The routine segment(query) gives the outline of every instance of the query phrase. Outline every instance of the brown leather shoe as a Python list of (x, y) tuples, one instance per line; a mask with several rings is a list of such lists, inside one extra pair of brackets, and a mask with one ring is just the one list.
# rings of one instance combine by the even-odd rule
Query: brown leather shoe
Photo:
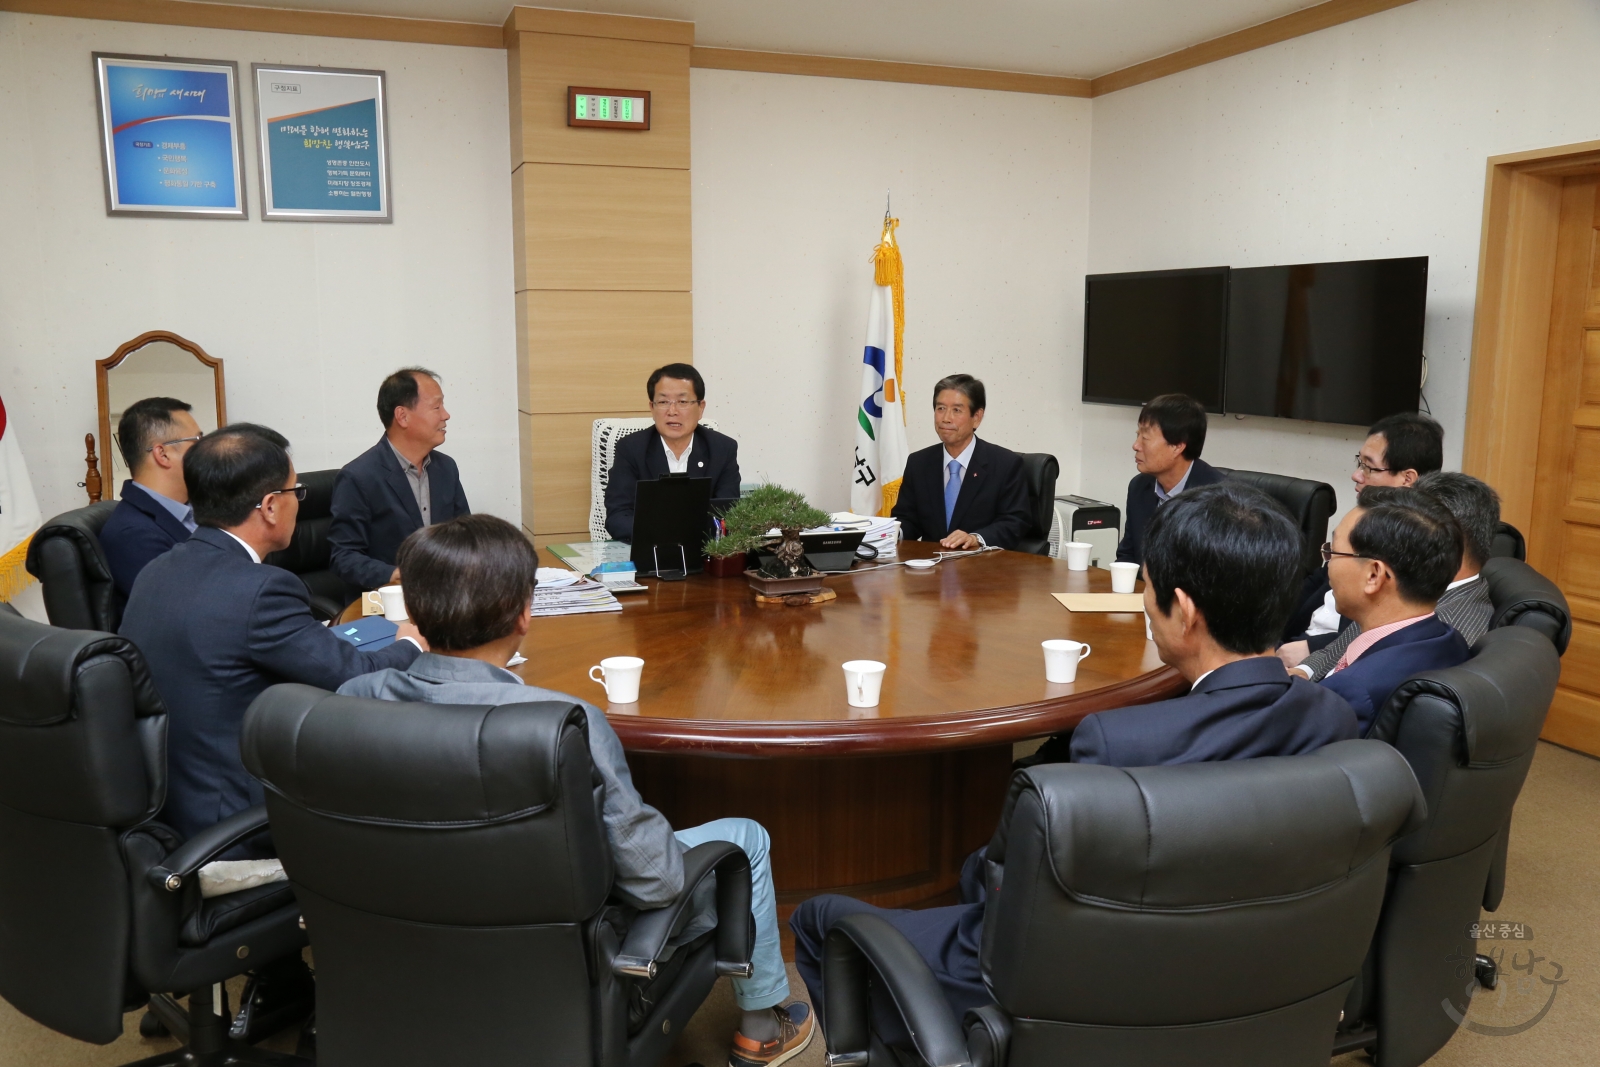
[(814, 1033), (814, 1017), (808, 1004), (797, 1002), (786, 1006), (772, 1009), (778, 1019), (779, 1035), (776, 1039), (763, 1043), (747, 1037), (742, 1032), (735, 1035), (729, 1058), (729, 1067), (777, 1067), (801, 1053), (808, 1045)]

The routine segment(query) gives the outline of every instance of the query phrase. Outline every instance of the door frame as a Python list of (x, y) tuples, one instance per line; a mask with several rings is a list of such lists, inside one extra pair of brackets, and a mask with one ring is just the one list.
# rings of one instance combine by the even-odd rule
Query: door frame
[(1528, 474), (1537, 469), (1548, 341), (1555, 288), (1556, 252), (1563, 181), (1570, 177), (1600, 172), (1600, 140), (1488, 158), (1462, 469), (1495, 487), (1502, 496), (1502, 518), (1532, 538), (1534, 479)]

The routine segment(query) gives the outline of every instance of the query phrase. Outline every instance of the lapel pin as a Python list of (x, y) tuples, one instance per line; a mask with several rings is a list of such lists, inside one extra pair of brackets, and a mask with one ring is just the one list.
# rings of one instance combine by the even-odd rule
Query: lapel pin
[(703, 468), (704, 466), (704, 462), (702, 461), (698, 461), (697, 463), (697, 467)]

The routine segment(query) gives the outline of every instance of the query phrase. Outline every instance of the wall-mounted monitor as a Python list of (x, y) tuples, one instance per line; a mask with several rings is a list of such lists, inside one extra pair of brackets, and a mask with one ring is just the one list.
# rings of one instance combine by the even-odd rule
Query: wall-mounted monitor
[(1417, 410), (1421, 386), (1428, 257), (1405, 258), (1231, 269), (1223, 410), (1234, 413), (1367, 425), (1389, 414)]
[(1162, 393), (1181, 392), (1198, 399), (1209, 411), (1223, 411), (1224, 358), (1227, 323), (1229, 267), (1210, 268), (1097, 275), (1086, 278), (1083, 400), (1091, 402), (1138, 405)]

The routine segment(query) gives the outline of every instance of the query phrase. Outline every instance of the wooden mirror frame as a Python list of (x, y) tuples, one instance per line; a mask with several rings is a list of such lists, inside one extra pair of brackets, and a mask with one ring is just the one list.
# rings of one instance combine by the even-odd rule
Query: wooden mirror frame
[(226, 425), (224, 376), (223, 361), (209, 356), (200, 346), (172, 332), (155, 329), (142, 334), (118, 347), (111, 356), (96, 361), (96, 380), (101, 449), (99, 460), (102, 479), (102, 495), (107, 498), (113, 493), (111, 450), (117, 446), (112, 437), (109, 416), (109, 389), (108, 372), (118, 366), (132, 353), (153, 342), (164, 341), (186, 350), (202, 364), (213, 371), (216, 393), (217, 426)]

